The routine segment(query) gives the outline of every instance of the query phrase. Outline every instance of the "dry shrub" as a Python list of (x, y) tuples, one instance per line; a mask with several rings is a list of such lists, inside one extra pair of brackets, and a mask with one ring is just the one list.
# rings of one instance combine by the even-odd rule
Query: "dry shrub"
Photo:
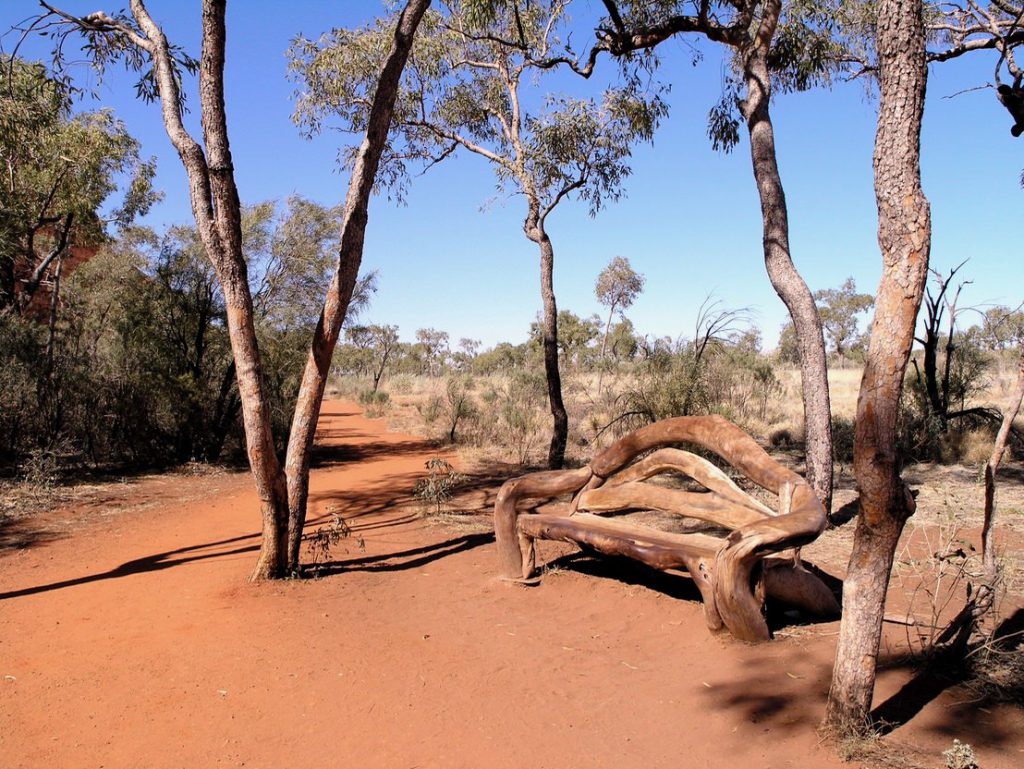
[(951, 427), (943, 437), (940, 446), (940, 457), (942, 462), (949, 464), (957, 462), (970, 466), (980, 466), (987, 462), (992, 452), (995, 437), (993, 431), (988, 428), (958, 429)]
[(397, 395), (406, 395), (412, 393), (414, 390), (413, 378), (407, 374), (401, 374), (391, 378), (389, 386), (390, 391)]
[(980, 558), (972, 544), (964, 536), (955, 515), (951, 520), (934, 525), (911, 525), (896, 558), (893, 574), (893, 587), (902, 594), (906, 604), (906, 644), (912, 656), (926, 661), (942, 651), (939, 642), (948, 624), (962, 607), (968, 592), (968, 584), (978, 584), (982, 573)]
[(842, 417), (832, 417), (833, 457), (835, 461), (841, 463), (849, 463), (853, 462), (855, 432), (853, 420)]
[(953, 739), (953, 746), (942, 754), (945, 760), (947, 769), (979, 769), (972, 747), (969, 744), (961, 743), (958, 739)]
[(386, 391), (379, 389), (377, 390), (367, 389), (360, 392), (358, 396), (358, 401), (365, 409), (366, 416), (372, 418), (378, 418), (382, 416), (387, 412), (390, 402), (390, 395)]
[(804, 444), (804, 432), (802, 426), (794, 423), (783, 423), (772, 430), (768, 435), (769, 444), (774, 448), (785, 449)]
[(466, 481), (467, 477), (457, 472), (451, 464), (441, 457), (433, 457), (424, 464), (428, 474), (416, 483), (413, 492), (419, 502), (424, 515), (440, 515), (458, 487)]

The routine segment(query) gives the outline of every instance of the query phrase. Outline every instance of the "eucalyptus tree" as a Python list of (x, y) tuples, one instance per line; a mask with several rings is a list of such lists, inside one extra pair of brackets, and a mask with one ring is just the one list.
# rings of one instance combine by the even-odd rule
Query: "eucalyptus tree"
[[(0, 192), (0, 313), (25, 310), (45, 278), (60, 274), (59, 266), (71, 247), (100, 245), (112, 227), (118, 230), (128, 225), (159, 197), (150, 184), (156, 163), (140, 156), (140, 145), (109, 109), (72, 115), (72, 91), (66, 84), (49, 76), (41, 65), (28, 63), (13, 56), (0, 57), (0, 158), (4, 169)], [(125, 176), (130, 180), (119, 203), (111, 207), (110, 199)], [(105, 205), (110, 213), (101, 213)]]
[(851, 276), (838, 288), (822, 289), (814, 293), (825, 333), (831, 343), (833, 353), (840, 359), (845, 359), (852, 352), (863, 348), (865, 339), (858, 332), (858, 316), (872, 308), (874, 298), (869, 294), (857, 293), (855, 280)]
[[(924, 6), (922, 0), (882, 0), (875, 5), (838, 3), (836, 15), (843, 59), (860, 69), (854, 71), (878, 77), (880, 104), (874, 154), (875, 191), (879, 214), (878, 238), (883, 260), (883, 273), (876, 300), (857, 409), (854, 451), (854, 469), (860, 494), (860, 508), (843, 596), (844, 609), (825, 719), (826, 726), (837, 731), (865, 732), (871, 728), (870, 714), (886, 594), (897, 543), (907, 520), (915, 512), (915, 501), (900, 472), (902, 461), (897, 445), (898, 410), (915, 327), (928, 276), (931, 236), (930, 207), (921, 187), (920, 140), (929, 63), (945, 61), (978, 51), (995, 51), (998, 55), (993, 73), (1000, 102), (1019, 93), (1022, 75), (1013, 53), (1024, 40), (1021, 5), (994, 0), (986, 6), (976, 3)], [(986, 511), (984, 543), (990, 542), (991, 510)], [(1000, 73), (1012, 77), (1013, 86), (1001, 82)], [(988, 471), (999, 463), (998, 445)], [(1015, 127), (1021, 118), (1010, 109)], [(991, 557), (986, 552), (986, 571)]]
[(398, 352), (400, 345), (397, 325), (373, 325), (349, 325), (346, 329), (346, 336), (351, 346), (358, 350), (357, 362), (360, 372), (369, 371), (373, 382), (372, 391), (376, 392), (391, 359)]
[[(429, 13), (404, 77), (396, 115), (396, 133), (381, 176), (402, 193), (413, 161), (431, 165), (456, 152), (468, 152), (489, 162), (501, 191), (525, 198), (524, 235), (539, 248), (545, 374), (553, 429), (547, 460), (552, 469), (562, 466), (568, 434), (568, 416), (563, 402), (558, 355), (558, 313), (553, 281), (554, 247), (548, 225), (550, 216), (562, 202), (574, 197), (587, 205), (591, 216), (621, 195), (633, 143), (650, 139), (665, 107), (658, 97), (639, 88), (637, 80), (605, 91), (601, 99), (540, 95), (541, 63), (561, 53), (558, 34), (563, 27), (568, 0), (516, 0), (446, 4), (447, 12)], [(337, 30), (317, 41), (298, 39), (291, 50), (293, 72), (302, 85), (295, 119), (312, 135), (331, 119), (347, 130), (360, 130), (365, 121), (366, 91), (386, 41), (389, 20), (359, 30)]]
[(901, 460), (897, 444), (899, 403), (919, 310), (927, 278), (931, 240), (930, 207), (921, 187), (920, 138), (927, 78), (924, 13), (922, 0), (879, 0), (872, 44), (876, 52), (880, 100), (874, 155), (875, 192), (878, 209), (878, 238), (884, 268), (877, 296), (857, 408), (854, 450), (854, 469), (860, 494), (860, 508), (851, 556), (843, 590), (843, 613), (826, 713), (825, 724), (838, 732), (863, 732), (871, 729), (870, 715), (886, 595), (896, 546), (907, 519), (915, 510), (914, 498), (901, 476)]
[(982, 316), (981, 335), (982, 343), (989, 351), (1003, 350), (1024, 344), (1024, 314), (1021, 310), (1021, 306), (1013, 308), (997, 305), (987, 308)]
[[(130, 0), (129, 11), (112, 15), (100, 10), (80, 18), (40, 0), (46, 12), (29, 24), (29, 30), (48, 33), (54, 41), (55, 64), (60, 68), (64, 41), (70, 33), (80, 33), (98, 68), (120, 60), (141, 73), (137, 88), (141, 96), (160, 102), (166, 133), (179, 156), (189, 179), (189, 195), (199, 237), (213, 266), (224, 296), (227, 324), (235, 362), (249, 462), (261, 502), (262, 542), (253, 579), (282, 577), (297, 569), (302, 530), (305, 521), (311, 449), (331, 358), (358, 278), (368, 214), (368, 204), (387, 137), (400, 80), (416, 31), (431, 0), (409, 0), (391, 25), (385, 50), (367, 81), (364, 139), (353, 152), (353, 168), (341, 223), (337, 260), (308, 353), (292, 420), (285, 467), (281, 465), (275, 450), (247, 262), (242, 249), (241, 212), (231, 151), (225, 102), (226, 0), (201, 0), (202, 50), (198, 62), (171, 43), (143, 0)], [(197, 71), (201, 141), (194, 136), (184, 121), (184, 69)]]
[(644, 52), (648, 64), (657, 62), (652, 53), (659, 45), (679, 35), (694, 34), (727, 47), (733, 57), (720, 102), (710, 111), (708, 135), (716, 149), (730, 150), (738, 143), (740, 118), (745, 122), (750, 142), (751, 160), (762, 212), (764, 260), (771, 282), (793, 318), (799, 354), (806, 433), (807, 476), (827, 510), (831, 504), (833, 479), (831, 420), (825, 348), (821, 321), (811, 292), (792, 260), (789, 241), (788, 209), (777, 160), (770, 104), (773, 90), (803, 90), (828, 79), (836, 65), (829, 14), (815, 2), (793, 2), (784, 7), (783, 0), (732, 0), (726, 3), (709, 0), (602, 0), (606, 15), (596, 27), (597, 40), (584, 58), (574, 55), (552, 56), (540, 64), (547, 67), (567, 66), (581, 76), (590, 77), (601, 53), (627, 59)]
[(427, 373), (431, 376), (440, 376), (447, 361), (450, 350), (449, 345), (450, 338), (448, 333), (434, 328), (422, 328), (415, 332), (418, 347), (426, 364)]
[[(615, 311), (618, 310), (624, 321), (624, 311), (631, 306), (642, 291), (645, 283), (645, 277), (633, 270), (628, 258), (618, 256), (613, 258), (598, 276), (595, 286), (595, 295), (599, 302), (608, 307), (608, 315), (602, 340), (600, 359), (603, 364), (606, 355), (612, 320)], [(600, 391), (603, 372), (602, 368), (598, 381), (598, 391)]]

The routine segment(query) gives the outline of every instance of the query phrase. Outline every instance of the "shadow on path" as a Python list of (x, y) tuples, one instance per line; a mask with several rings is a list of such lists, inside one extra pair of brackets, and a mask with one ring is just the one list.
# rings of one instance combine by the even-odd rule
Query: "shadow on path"
[[(314, 446), (311, 459), (312, 468), (334, 467), (345, 464), (420, 455), (425, 456), (438, 449), (437, 445), (425, 440), (406, 440), (404, 441), (373, 441), (361, 443), (333, 443), (326, 445), (319, 443)], [(369, 437), (364, 434), (344, 429), (329, 429), (317, 432), (316, 441), (340, 441), (356, 438)]]
[[(870, 716), (880, 734), (888, 734), (907, 724), (946, 691), (967, 684), (963, 688), (964, 697), (945, 708), (943, 720), (937, 730), (950, 736), (962, 736), (964, 723), (971, 723), (972, 740), (990, 746), (997, 746), (1005, 742), (1010, 735), (997, 719), (979, 717), (998, 704), (1007, 700), (1007, 691), (997, 691), (995, 687), (972, 686), (975, 674), (970, 665), (956, 649), (950, 649), (929, 660), (894, 694), (875, 708)], [(1018, 654), (1022, 640), (1021, 631), (1024, 627), (1024, 609), (1020, 609), (1003, 621), (994, 632), (990, 642), (993, 655)], [(910, 669), (922, 663), (911, 658), (895, 658), (887, 667)], [(1024, 691), (1020, 687), (1023, 682), (1017, 681), (1017, 699), (1024, 697)]]
[(493, 542), (495, 536), (491, 533), (474, 533), (402, 551), (329, 562), (318, 567), (316, 573), (320, 576), (328, 576), (345, 572), (359, 571), (372, 572), (398, 572), (418, 568), (452, 555), (468, 551)]
[[(244, 553), (255, 552), (258, 548), (259, 533), (252, 533), (216, 542), (180, 548), (129, 561), (107, 571), (85, 576), (17, 590), (0, 593), (0, 600), (22, 597), (83, 584), (157, 571), (188, 563)], [(219, 549), (209, 552), (198, 552), (252, 540), (253, 544), (225, 550)]]

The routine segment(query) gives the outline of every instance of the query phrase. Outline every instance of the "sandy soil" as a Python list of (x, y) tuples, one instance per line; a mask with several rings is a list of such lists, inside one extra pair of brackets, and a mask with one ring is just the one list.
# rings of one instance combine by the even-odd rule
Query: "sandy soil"
[[(300, 767), (588, 767), (801, 767), (819, 769), (845, 766), (815, 734), (827, 689), (837, 623), (782, 629), (775, 642), (752, 647), (708, 633), (686, 580), (578, 558), (552, 542), (540, 555), (558, 561), (538, 588), (525, 588), (498, 581), (492, 535), (478, 527), (438, 525), (421, 519), (408, 497), (433, 449), (418, 439), (384, 432), (381, 422), (362, 418), (351, 404), (326, 404), (319, 439), (325, 447), (311, 484), (313, 530), (337, 512), (345, 517), (356, 535), (336, 545), (321, 579), (254, 585), (245, 582), (258, 545), (256, 498), (245, 474), (145, 479), (124, 486), (117, 497), (39, 516), (0, 552), (0, 767), (87, 767)], [(914, 760), (936, 767), (955, 736), (974, 745), (985, 769), (1024, 766), (1024, 718), (1011, 707), (966, 702), (954, 689), (933, 698), (886, 742), (915, 746)], [(879, 701), (896, 693), (909, 678), (896, 666), (881, 674)]]

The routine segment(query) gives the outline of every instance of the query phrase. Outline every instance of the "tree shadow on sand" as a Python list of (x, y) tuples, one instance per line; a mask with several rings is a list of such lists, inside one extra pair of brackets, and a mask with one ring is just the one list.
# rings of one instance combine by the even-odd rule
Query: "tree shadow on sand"
[[(159, 553), (128, 561), (114, 568), (94, 574), (16, 590), (0, 593), (0, 600), (22, 597), (104, 580), (114, 579), (162, 570), (190, 563), (240, 554), (255, 552), (258, 548), (259, 533), (252, 533), (210, 543), (189, 546)], [(253, 543), (243, 546), (239, 544), (248, 541)]]
[(493, 543), (494, 539), (493, 533), (472, 533), (425, 545), (400, 551), (332, 561), (317, 565), (314, 572), (316, 576), (322, 577), (357, 571), (368, 572), (400, 572), (420, 568), (447, 557)]
[[(908, 723), (948, 690), (954, 695), (954, 701), (943, 710), (944, 716), (935, 730), (950, 738), (963, 736), (966, 723), (970, 725), (971, 742), (996, 748), (1011, 736), (999, 718), (984, 717), (1000, 704), (1009, 702), (1024, 703), (1024, 670), (1019, 662), (1024, 634), (1024, 609), (1019, 609), (998, 625), (991, 639), (981, 651), (989, 653), (989, 660), (980, 662), (982, 677), (978, 675), (979, 667), (964, 659), (963, 651), (954, 648), (943, 650), (924, 660), (914, 656), (904, 655), (881, 661), (880, 668), (906, 670), (914, 674), (900, 689), (873, 710), (872, 719), (880, 733), (887, 734)], [(1008, 678), (996, 686), (984, 680), (985, 665), (995, 666), (1006, 662), (1012, 663), (1007, 668)]]

